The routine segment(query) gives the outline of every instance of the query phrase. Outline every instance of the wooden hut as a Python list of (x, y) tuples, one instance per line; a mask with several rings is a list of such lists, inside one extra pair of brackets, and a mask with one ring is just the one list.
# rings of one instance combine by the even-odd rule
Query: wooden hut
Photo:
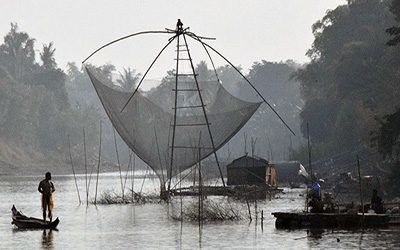
[(276, 174), (275, 170), (274, 165), (269, 164), (268, 160), (255, 156), (251, 157), (246, 154), (246, 155), (234, 160), (229, 164), (227, 166), (227, 185), (266, 185), (275, 186), (277, 185), (276, 178)]
[(300, 176), (299, 175), (298, 171), (299, 173), (301, 163), (298, 161), (281, 161), (277, 162), (273, 162), (276, 171), (277, 179), (279, 179), (280, 184), (297, 183), (303, 183), (304, 179)]

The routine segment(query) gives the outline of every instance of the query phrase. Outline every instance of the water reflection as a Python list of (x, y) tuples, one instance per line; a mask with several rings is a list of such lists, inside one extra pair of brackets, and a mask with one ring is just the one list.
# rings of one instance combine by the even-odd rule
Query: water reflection
[(324, 234), (325, 230), (321, 229), (310, 229), (308, 230), (307, 231), (307, 236), (315, 240), (321, 239), (323, 234)]
[(54, 249), (53, 242), (53, 230), (51, 229), (48, 230), (44, 229), (42, 235), (42, 248), (45, 249)]
[[(375, 229), (365, 230), (360, 236), (360, 231), (338, 230), (286, 230), (277, 230), (274, 225), (275, 220), (270, 212), (283, 211), (290, 211), (304, 207), (304, 197), (299, 197), (303, 190), (285, 190), (285, 194), (281, 198), (263, 201), (257, 204), (257, 210), (252, 204), (250, 208), (253, 215), (256, 211), (264, 210), (263, 223), (248, 222), (248, 208), (240, 201), (231, 201), (232, 206), (241, 208), (244, 220), (236, 222), (208, 222), (201, 225), (200, 232), (198, 222), (176, 221), (170, 218), (173, 213), (170, 207), (163, 204), (152, 203), (135, 206), (129, 204), (123, 205), (101, 205), (77, 206), (78, 201), (73, 177), (69, 178), (56, 178), (58, 189), (54, 211), (56, 216), (62, 219), (59, 225), (60, 233), (48, 230), (19, 230), (10, 225), (11, 220), (9, 210), (13, 203), (27, 214), (37, 217), (42, 216), (38, 204), (37, 181), (43, 177), (0, 177), (0, 212), (0, 242), (0, 249), (115, 249), (126, 248), (131, 245), (138, 249), (197, 249), (201, 248), (208, 249), (234, 248), (239, 249), (308, 249), (312, 248), (325, 249), (344, 249), (371, 248), (380, 249), (384, 246), (390, 249), (400, 249), (400, 232), (399, 228), (387, 229)], [(100, 176), (99, 193), (115, 191), (120, 184), (119, 176), (108, 176)], [(159, 183), (146, 182), (143, 189), (149, 194)], [(81, 190), (85, 190), (85, 178), (78, 178), (78, 184)], [(135, 190), (140, 190), (142, 181), (136, 181)], [(95, 196), (89, 195), (90, 199)]]

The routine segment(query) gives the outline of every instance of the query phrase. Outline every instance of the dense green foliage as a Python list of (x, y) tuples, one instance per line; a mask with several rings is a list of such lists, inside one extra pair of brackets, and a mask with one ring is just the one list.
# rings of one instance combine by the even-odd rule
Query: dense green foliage
[(297, 72), (295, 77), (301, 81), (301, 91), (305, 101), (305, 106), (301, 113), (302, 122), (301, 126), (304, 136), (306, 132), (306, 124), (310, 123), (310, 136), (315, 148), (319, 148), (316, 157), (328, 157), (332, 154), (360, 149), (369, 144), (371, 131), (375, 130), (378, 125), (376, 117), (393, 112), (400, 103), (398, 97), (400, 90), (398, 83), (400, 61), (399, 50), (386, 46), (388, 37), (385, 30), (394, 25), (394, 19), (388, 7), (388, 1), (370, 0), (355, 0), (326, 13), (324, 17), (313, 25), (313, 31), (315, 39), (311, 48), (307, 53), (312, 61)]
[(19, 32), (17, 24), (11, 24), (11, 30), (4, 38), (4, 42), (0, 47), (0, 78), (3, 96), (0, 99), (3, 114), (0, 120), (2, 133), (2, 139), (16, 141), (20, 144), (27, 144), (34, 147), (39, 147), (44, 150), (56, 149), (60, 147), (64, 142), (65, 135), (69, 129), (65, 119), (65, 115), (68, 111), (69, 105), (65, 85), (65, 75), (63, 71), (57, 67), (54, 57), (55, 50), (52, 43), (43, 46), (43, 50), (40, 54), (40, 63), (35, 61), (34, 39), (30, 38), (28, 34), (24, 32)]

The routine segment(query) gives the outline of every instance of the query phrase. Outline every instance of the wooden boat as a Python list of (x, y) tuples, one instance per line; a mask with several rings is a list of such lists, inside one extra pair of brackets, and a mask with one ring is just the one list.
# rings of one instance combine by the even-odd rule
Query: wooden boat
[(335, 213), (309, 213), (301, 212), (297, 213), (283, 212), (272, 213), (276, 218), (275, 224), (276, 228), (286, 229), (295, 228), (350, 228), (373, 227), (382, 227), (390, 225), (391, 220), (390, 216), (385, 214), (372, 214), (366, 213), (363, 215), (360, 213), (355, 214), (341, 213), (343, 214)]
[(59, 219), (58, 217), (53, 221), (52, 222), (48, 221), (44, 222), (43, 219), (41, 219), (30, 217), (25, 216), (22, 212), (17, 210), (13, 204), (12, 210), (11, 208), (12, 214), (12, 224), (16, 225), (18, 228), (23, 229), (55, 229), (59, 223)]

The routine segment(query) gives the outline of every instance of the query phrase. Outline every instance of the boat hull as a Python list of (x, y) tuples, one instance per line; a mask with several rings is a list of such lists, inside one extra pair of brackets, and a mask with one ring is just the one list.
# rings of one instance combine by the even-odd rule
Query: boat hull
[(388, 215), (382, 214), (346, 214), (324, 213), (286, 213), (278, 212), (276, 213), (272, 213), (276, 218), (275, 224), (276, 228), (288, 229), (293, 228), (350, 228), (373, 227), (381, 227), (388, 226), (390, 219)]
[(28, 217), (24, 215), (20, 212), (13, 206), (11, 210), (12, 210), (12, 223), (16, 226), (21, 229), (56, 229), (59, 223), (59, 218), (57, 218), (53, 221), (52, 222), (48, 221), (45, 222), (41, 219), (30, 217)]

